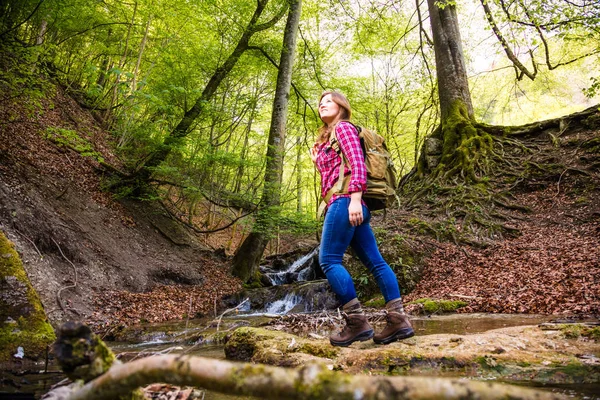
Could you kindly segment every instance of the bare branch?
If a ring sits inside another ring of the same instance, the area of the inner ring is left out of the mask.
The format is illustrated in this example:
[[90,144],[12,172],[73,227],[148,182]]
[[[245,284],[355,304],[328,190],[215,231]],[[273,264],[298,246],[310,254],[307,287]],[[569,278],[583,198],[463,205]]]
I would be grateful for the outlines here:
[[2,37],[11,32],[17,29],[22,25],[24,24],[34,15],[45,0],[40,0],[40,1],[36,6],[29,16],[22,21],[20,23],[16,25],[4,32],[0,33],[0,37]]
[[480,0],[484,10],[487,19],[493,31],[497,38],[500,42],[506,54],[509,59],[513,64],[517,72],[517,76],[518,80],[522,79],[523,75],[525,75],[532,80],[534,80],[537,72],[535,69],[534,72],[529,71],[520,61],[512,51],[510,48],[508,43],[505,38],[504,38],[493,17],[487,1],[483,0]]

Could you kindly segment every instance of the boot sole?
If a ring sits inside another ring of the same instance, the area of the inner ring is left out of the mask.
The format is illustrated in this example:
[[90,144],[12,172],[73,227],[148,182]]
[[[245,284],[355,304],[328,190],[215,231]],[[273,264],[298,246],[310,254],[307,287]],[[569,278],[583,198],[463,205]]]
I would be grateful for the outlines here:
[[331,339],[330,340],[330,344],[334,346],[345,347],[346,347],[357,341],[366,341],[374,337],[374,330],[370,330],[361,333],[353,338],[347,341],[335,341]]
[[380,339],[373,338],[374,342],[377,344],[381,344],[386,345],[395,341],[396,341],[408,338],[414,336],[414,330],[411,328],[403,328],[398,331],[390,336]]

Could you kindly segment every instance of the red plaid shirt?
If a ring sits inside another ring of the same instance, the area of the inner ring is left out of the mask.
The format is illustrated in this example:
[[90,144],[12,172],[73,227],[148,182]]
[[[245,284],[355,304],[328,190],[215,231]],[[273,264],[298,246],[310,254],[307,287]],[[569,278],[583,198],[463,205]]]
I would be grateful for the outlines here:
[[[364,157],[357,129],[350,122],[342,121],[336,125],[336,134],[339,146],[346,158],[344,175],[352,174],[351,175],[347,194],[334,194],[331,198],[327,205],[328,207],[336,199],[342,197],[350,197],[349,193],[358,192],[365,192],[367,188],[367,172],[364,160]],[[339,177],[339,172],[342,159],[330,145],[329,141],[318,145],[318,152],[316,165],[321,177],[321,183],[322,197],[324,198],[328,192],[335,184]]]

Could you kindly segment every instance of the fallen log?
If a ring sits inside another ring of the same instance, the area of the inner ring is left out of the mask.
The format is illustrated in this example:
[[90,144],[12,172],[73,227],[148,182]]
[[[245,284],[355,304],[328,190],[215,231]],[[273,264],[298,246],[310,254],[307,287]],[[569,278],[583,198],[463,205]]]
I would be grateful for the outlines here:
[[93,400],[114,399],[139,387],[155,382],[166,382],[177,385],[198,387],[227,394],[254,396],[261,399],[424,399],[548,399],[567,399],[559,394],[520,387],[495,383],[455,379],[419,377],[355,376],[333,371],[322,365],[314,364],[292,369],[257,364],[234,362],[199,357],[180,355],[162,355],[137,360],[126,364],[116,365],[104,374],[82,387],[70,396],[68,400]]

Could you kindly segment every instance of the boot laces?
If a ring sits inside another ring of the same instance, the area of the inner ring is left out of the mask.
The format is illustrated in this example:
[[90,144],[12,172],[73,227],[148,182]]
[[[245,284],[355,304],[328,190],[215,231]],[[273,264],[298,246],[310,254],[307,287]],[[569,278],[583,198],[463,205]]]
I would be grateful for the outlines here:
[[353,325],[358,325],[358,321],[355,319],[350,318],[350,314],[343,312],[342,315],[346,323],[344,327],[342,328],[342,332],[347,331],[345,330],[352,329]]
[[[384,310],[385,314],[385,318],[387,323],[393,323],[392,318],[392,316],[388,310]],[[393,312],[400,314],[397,311],[390,311]]]

